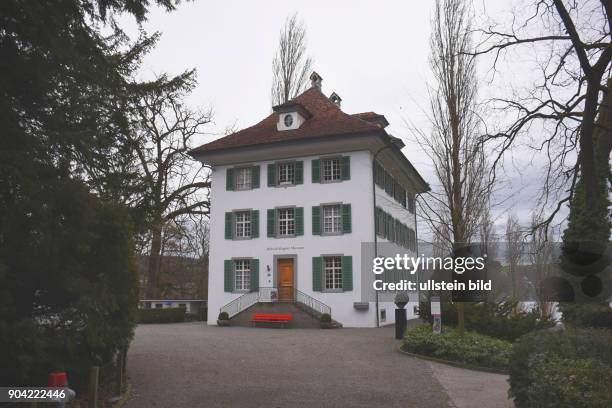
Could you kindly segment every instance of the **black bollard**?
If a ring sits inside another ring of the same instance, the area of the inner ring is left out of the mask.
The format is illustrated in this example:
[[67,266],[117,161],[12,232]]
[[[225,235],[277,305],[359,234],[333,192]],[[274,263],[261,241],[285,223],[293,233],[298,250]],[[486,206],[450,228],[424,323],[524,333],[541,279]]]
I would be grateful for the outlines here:
[[395,339],[403,339],[407,326],[407,316],[406,309],[402,308],[395,309]]

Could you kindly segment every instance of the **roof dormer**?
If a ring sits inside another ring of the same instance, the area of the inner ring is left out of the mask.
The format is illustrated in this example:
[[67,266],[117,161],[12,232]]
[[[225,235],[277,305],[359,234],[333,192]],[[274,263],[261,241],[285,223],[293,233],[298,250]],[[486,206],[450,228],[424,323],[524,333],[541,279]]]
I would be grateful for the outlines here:
[[330,95],[329,100],[332,102],[339,108],[341,108],[341,106],[342,98],[335,92],[334,92]]
[[273,107],[273,111],[278,113],[277,131],[285,131],[298,129],[304,122],[312,116],[309,111],[304,108],[301,104],[292,101]]
[[323,79],[317,72],[313,71],[309,78],[311,81],[311,86],[314,87],[318,88],[320,91],[322,88],[322,81]]

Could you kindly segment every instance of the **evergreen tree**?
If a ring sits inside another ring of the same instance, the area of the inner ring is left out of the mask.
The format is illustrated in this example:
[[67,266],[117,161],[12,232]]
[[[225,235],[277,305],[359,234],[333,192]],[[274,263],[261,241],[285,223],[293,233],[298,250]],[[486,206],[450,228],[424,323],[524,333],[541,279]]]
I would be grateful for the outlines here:
[[[142,87],[131,79],[142,57],[154,44],[157,36],[143,35],[132,44],[113,19],[114,14],[129,13],[142,22],[147,14],[148,0],[9,0],[0,2],[0,365],[0,385],[44,385],[46,373],[57,368],[78,373],[93,363],[106,362],[118,348],[127,346],[131,335],[137,298],[137,282],[133,261],[133,218],[122,204],[132,191],[136,173],[131,166],[133,159],[129,135],[130,96]],[[169,11],[175,6],[173,0],[156,0]],[[71,380],[85,377],[76,375]]]
[[[563,270],[571,275],[584,277],[581,284],[582,292],[594,300],[605,299],[611,291],[609,248],[611,223],[609,193],[611,178],[609,159],[612,142],[612,99],[609,93],[602,99],[594,133],[594,167],[597,178],[597,197],[595,202],[587,203],[585,184],[581,174],[577,180],[570,206],[570,213],[567,227],[563,235],[563,244],[561,262]],[[565,300],[573,300],[571,296]]]

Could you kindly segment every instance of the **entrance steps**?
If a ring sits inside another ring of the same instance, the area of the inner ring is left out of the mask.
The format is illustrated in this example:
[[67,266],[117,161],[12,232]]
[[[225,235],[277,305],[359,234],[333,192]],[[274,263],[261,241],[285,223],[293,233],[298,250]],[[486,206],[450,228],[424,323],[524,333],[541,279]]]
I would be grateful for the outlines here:
[[[299,302],[258,302],[232,317],[230,320],[232,326],[253,326],[251,320],[254,313],[261,313],[268,314],[273,313],[292,314],[292,321],[285,326],[288,328],[320,328],[320,313]],[[274,323],[257,323],[255,327],[282,327],[281,325]],[[341,327],[341,324],[334,322],[337,326],[335,327]]]

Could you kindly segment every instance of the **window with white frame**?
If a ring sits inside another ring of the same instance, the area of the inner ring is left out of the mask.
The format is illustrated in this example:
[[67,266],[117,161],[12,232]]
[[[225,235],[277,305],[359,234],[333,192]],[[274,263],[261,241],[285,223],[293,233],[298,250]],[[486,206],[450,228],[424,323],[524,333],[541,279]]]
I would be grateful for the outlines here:
[[235,170],[235,190],[248,190],[252,188],[252,167],[246,167],[244,168],[239,168]]
[[324,205],[323,208],[323,233],[328,234],[340,233],[342,231],[341,218],[341,205]]
[[249,259],[238,259],[234,261],[235,283],[235,291],[246,291],[250,290],[250,279],[251,267]]
[[328,256],[323,258],[324,260],[325,285],[325,289],[330,290],[338,289],[342,289],[342,257],[338,256]]
[[278,210],[278,236],[290,236],[295,235],[295,213],[294,208],[282,208]]
[[293,163],[279,163],[278,166],[278,184],[282,185],[283,184],[294,184],[295,164]]
[[251,238],[251,211],[238,211],[234,213],[235,233],[235,238]]
[[340,158],[332,158],[330,159],[326,159],[322,160],[323,177],[323,181],[329,182],[330,181],[336,181],[341,180],[341,175]]

